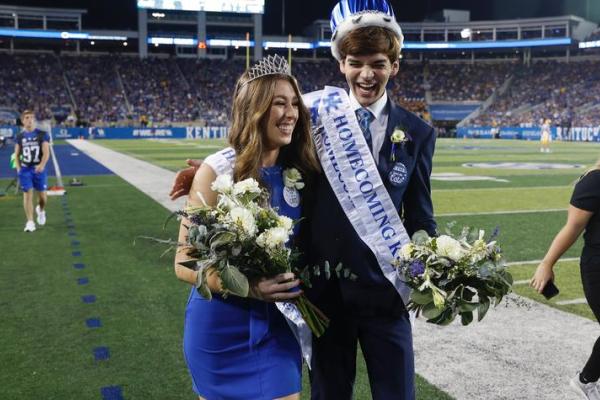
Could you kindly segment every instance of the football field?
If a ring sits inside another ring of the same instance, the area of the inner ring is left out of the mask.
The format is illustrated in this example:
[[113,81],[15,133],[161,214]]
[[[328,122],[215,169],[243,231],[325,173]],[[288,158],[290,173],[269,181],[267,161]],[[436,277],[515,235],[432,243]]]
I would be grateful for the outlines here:
[[[23,233],[24,220],[21,197],[10,189],[0,196],[0,349],[0,399],[194,399],[181,348],[183,317],[189,287],[176,279],[172,271],[172,252],[163,256],[164,246],[136,239],[140,235],[168,238],[175,238],[177,227],[172,221],[163,231],[163,223],[169,214],[167,210],[117,176],[109,174],[88,175],[76,168],[77,175],[65,174],[65,183],[74,175],[85,183],[82,187],[67,187],[67,196],[50,198],[47,225],[32,234]],[[565,222],[566,211],[573,185],[577,178],[600,157],[600,145],[595,143],[552,143],[552,153],[539,153],[538,142],[484,140],[440,139],[437,144],[433,170],[432,188],[434,207],[440,231],[450,222],[478,227],[490,231],[498,227],[500,244],[511,266],[517,293],[566,311],[589,318],[594,318],[583,299],[577,259],[581,248],[581,240],[567,254],[556,270],[560,294],[549,302],[534,293],[522,281],[528,280],[555,234]],[[186,158],[203,158],[226,144],[222,141],[158,140],[113,140],[96,143],[174,171],[183,167]],[[418,400],[450,399],[418,377]],[[370,399],[364,363],[359,362],[356,399]],[[58,161],[62,164],[74,153],[67,144],[57,144],[64,147]],[[7,186],[10,178],[0,179],[0,191]]]

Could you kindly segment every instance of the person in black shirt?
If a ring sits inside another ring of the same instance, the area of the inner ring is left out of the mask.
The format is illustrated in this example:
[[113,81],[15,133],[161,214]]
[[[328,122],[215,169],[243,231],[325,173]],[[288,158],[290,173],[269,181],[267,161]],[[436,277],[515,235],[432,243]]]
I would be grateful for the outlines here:
[[[580,261],[581,276],[586,299],[597,320],[600,321],[600,159],[594,167],[581,177],[575,186],[568,210],[567,222],[554,239],[544,258],[537,268],[530,282],[531,286],[541,293],[547,283],[554,279],[553,266],[558,260],[571,246],[585,229],[584,244]],[[584,399],[600,400],[600,392],[596,384],[600,376],[600,338],[598,338],[587,362],[582,371],[570,381],[570,386]]]

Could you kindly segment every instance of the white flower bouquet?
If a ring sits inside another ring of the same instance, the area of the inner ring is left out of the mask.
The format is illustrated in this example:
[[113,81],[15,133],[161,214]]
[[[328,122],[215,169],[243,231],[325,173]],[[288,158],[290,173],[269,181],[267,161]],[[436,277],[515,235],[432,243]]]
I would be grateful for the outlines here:
[[[300,254],[295,248],[288,246],[295,222],[285,216],[280,215],[269,205],[267,192],[261,188],[256,180],[248,179],[234,183],[229,175],[219,175],[212,185],[212,190],[218,193],[217,205],[213,207],[208,206],[192,207],[176,213],[189,220],[187,243],[180,244],[188,247],[188,255],[192,258],[181,265],[199,271],[198,292],[207,299],[211,299],[212,295],[207,284],[207,277],[215,272],[221,280],[223,295],[233,294],[242,297],[247,297],[249,293],[249,281],[293,271],[297,276],[307,276],[295,263]],[[302,295],[294,301],[307,325],[317,337],[323,334],[330,321]]]
[[478,322],[482,320],[492,303],[497,306],[511,290],[513,280],[506,267],[502,252],[494,239],[496,232],[486,241],[484,231],[465,227],[459,235],[453,236],[450,226],[446,234],[431,238],[425,231],[419,231],[414,234],[411,242],[402,247],[400,256],[396,261],[396,266],[406,282],[413,289],[408,306],[408,310],[415,310],[426,318],[428,322],[441,325],[448,325],[459,315],[464,326],[473,322],[473,313],[477,311]]

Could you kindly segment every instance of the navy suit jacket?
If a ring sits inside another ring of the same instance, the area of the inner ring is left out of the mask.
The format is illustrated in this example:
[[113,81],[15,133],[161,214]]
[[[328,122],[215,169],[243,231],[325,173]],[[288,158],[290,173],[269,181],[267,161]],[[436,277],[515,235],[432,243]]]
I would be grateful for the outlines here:
[[[349,268],[357,277],[356,281],[344,278],[339,279],[339,287],[344,307],[373,315],[385,315],[400,309],[405,310],[401,299],[392,285],[384,276],[373,254],[360,238],[347,218],[334,193],[325,175],[321,174],[317,180],[315,200],[308,214],[309,238],[308,255],[312,265],[323,265],[326,260],[334,267],[341,262],[344,268]],[[418,230],[424,229],[431,235],[435,234],[436,229],[430,192],[430,177],[435,141],[434,129],[418,117],[389,100],[387,105],[389,113],[385,139],[379,154],[378,167],[379,173],[402,220],[409,236]],[[318,305],[322,296],[330,296],[332,282],[321,281],[314,283],[314,289],[308,294]],[[406,143],[396,145],[395,161],[391,160],[392,143],[390,138],[396,128],[403,129],[409,139]],[[404,164],[407,174],[402,183],[393,183],[389,178],[396,165],[402,172],[403,168],[398,163]]]

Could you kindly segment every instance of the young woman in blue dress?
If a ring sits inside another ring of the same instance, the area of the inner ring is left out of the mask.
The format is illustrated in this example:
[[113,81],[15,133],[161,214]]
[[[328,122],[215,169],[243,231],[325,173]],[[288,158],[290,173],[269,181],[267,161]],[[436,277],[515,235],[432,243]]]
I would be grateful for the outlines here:
[[[204,300],[193,286],[187,305],[184,330],[184,353],[195,391],[201,400],[242,399],[246,400],[299,399],[301,388],[301,349],[284,318],[273,303],[279,301],[289,301],[299,296],[300,291],[289,291],[298,286],[299,281],[291,272],[251,283],[250,298],[242,298],[231,295],[226,298],[220,296],[220,283],[217,275],[212,273],[209,285],[214,295],[211,301]],[[237,83],[233,102],[229,140],[230,147],[207,158],[195,175],[188,200],[189,205],[216,204],[217,196],[210,186],[219,174],[230,173],[235,181],[253,177],[271,193],[271,205],[292,219],[301,217],[306,192],[310,191],[312,178],[320,169],[309,130],[310,116],[302,101],[296,80],[290,75],[288,66],[281,57],[265,59],[242,75]],[[187,258],[185,248],[179,248],[175,258],[175,272],[179,279],[195,286],[198,273],[178,264]],[[300,191],[284,185],[283,172],[289,168],[297,168],[306,186]],[[188,222],[183,220],[180,227],[179,242],[185,242]]]

